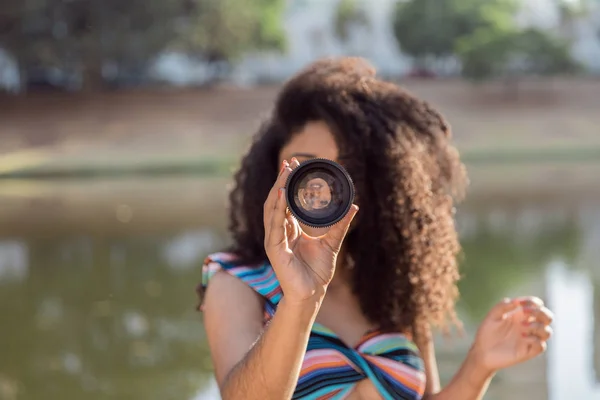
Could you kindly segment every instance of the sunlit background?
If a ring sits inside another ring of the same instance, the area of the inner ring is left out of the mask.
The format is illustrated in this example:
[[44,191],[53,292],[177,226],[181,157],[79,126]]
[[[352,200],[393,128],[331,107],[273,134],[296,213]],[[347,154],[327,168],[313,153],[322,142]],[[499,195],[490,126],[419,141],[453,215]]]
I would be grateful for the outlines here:
[[555,335],[545,356],[499,373],[485,398],[491,400],[600,400],[600,47],[600,0],[4,0],[0,1],[0,217],[0,400],[219,399],[200,316],[195,310],[201,260],[228,242],[226,214],[227,183],[258,122],[268,110],[281,82],[317,57],[355,54],[369,59],[387,79],[395,80],[438,107],[451,122],[457,144],[469,169],[472,183],[467,201],[458,207],[457,220],[464,248],[459,311],[469,331],[465,338],[436,339],[442,381],[448,381],[464,357],[477,322],[503,296],[534,294],[543,297],[556,313]]

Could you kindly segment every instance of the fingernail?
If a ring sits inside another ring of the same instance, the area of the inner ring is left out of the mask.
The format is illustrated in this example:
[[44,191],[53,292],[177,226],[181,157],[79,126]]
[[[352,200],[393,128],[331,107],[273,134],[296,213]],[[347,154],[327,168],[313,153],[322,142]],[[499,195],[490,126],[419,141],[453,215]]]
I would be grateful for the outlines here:
[[297,162],[298,160],[297,161],[296,157],[294,157],[290,160],[293,162]]
[[278,191],[278,197],[280,200],[283,194],[284,189],[282,188],[281,187]]

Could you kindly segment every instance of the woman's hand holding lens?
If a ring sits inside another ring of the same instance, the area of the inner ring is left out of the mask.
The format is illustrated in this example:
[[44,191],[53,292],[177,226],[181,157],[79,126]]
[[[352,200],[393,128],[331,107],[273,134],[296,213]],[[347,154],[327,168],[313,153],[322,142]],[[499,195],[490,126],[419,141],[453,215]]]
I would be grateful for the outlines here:
[[264,204],[265,248],[268,257],[277,276],[287,303],[301,303],[324,295],[327,287],[334,275],[336,262],[342,244],[351,222],[358,210],[357,206],[353,205],[347,215],[340,221],[331,227],[327,233],[319,237],[312,237],[303,232],[298,222],[287,210],[285,195],[285,185],[291,171],[300,164],[293,158],[291,164],[284,160],[281,171]]

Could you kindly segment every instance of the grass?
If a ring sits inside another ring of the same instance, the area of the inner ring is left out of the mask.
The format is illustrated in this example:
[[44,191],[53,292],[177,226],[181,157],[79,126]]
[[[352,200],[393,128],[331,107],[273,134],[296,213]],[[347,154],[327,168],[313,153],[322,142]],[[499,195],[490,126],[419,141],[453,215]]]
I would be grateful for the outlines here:
[[[12,160],[0,160],[0,179],[70,179],[119,178],[123,177],[185,175],[210,176],[220,176],[230,174],[232,170],[239,162],[239,157],[235,155],[186,157],[150,157],[140,160],[124,160],[97,162],[92,162],[85,158],[68,162],[62,162],[51,157],[45,160],[42,154],[28,159],[29,162],[16,163]],[[472,166],[489,165],[496,165],[500,166],[517,164],[564,163],[600,162],[600,146],[598,147],[576,147],[552,149],[499,149],[487,150],[483,149],[463,151],[462,157],[464,162]]]
[[144,176],[189,175],[211,176],[224,174],[228,172],[233,162],[226,158],[216,158],[214,159],[175,159],[171,161],[149,161],[132,164],[113,164],[99,165],[77,164],[70,166],[54,166],[43,164],[0,172],[0,179],[77,179],[112,178]]

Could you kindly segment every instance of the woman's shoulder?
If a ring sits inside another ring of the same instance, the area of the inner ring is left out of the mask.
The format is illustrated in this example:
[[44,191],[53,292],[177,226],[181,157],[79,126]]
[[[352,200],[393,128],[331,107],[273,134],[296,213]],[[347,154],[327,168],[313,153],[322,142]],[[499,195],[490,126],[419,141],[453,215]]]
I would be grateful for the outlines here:
[[205,258],[202,268],[202,285],[205,289],[211,279],[217,272],[222,271],[231,275],[235,276],[263,297],[269,300],[275,304],[279,302],[282,294],[280,286],[276,276],[268,260],[262,262],[251,264],[244,263],[240,257],[231,252],[217,252],[209,255]]

